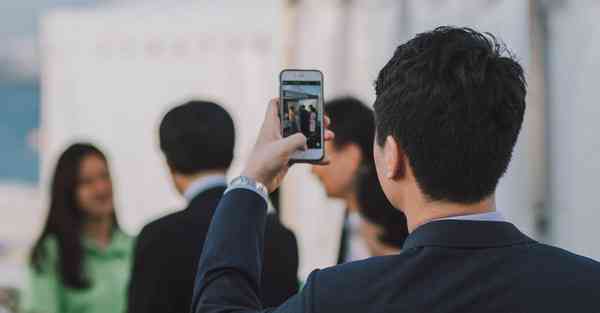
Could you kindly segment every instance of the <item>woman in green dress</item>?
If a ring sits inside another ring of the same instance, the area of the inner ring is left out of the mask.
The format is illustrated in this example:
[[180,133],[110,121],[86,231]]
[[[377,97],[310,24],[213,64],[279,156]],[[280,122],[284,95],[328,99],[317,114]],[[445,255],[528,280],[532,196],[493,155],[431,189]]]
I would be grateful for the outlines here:
[[59,158],[52,182],[49,214],[43,232],[34,247],[31,255],[29,291],[26,295],[25,304],[25,313],[65,313],[124,312],[126,302],[126,288],[128,283],[133,239],[120,230],[114,209],[112,183],[106,158],[100,150],[90,144],[73,144]]

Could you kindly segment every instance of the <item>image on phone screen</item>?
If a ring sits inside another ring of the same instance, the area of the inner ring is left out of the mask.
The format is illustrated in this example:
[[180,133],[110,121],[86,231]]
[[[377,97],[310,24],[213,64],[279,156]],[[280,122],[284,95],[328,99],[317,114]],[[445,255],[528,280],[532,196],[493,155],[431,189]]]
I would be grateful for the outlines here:
[[302,132],[307,139],[307,144],[309,149],[321,149],[321,127],[322,113],[320,108],[321,86],[321,81],[282,81],[282,112],[283,136],[286,137],[298,132]]

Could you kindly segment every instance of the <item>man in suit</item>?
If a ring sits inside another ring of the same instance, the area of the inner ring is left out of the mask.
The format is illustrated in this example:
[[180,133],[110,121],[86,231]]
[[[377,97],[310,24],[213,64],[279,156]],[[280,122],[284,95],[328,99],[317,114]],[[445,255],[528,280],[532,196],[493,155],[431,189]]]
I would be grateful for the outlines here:
[[310,134],[309,125],[310,127],[310,121],[309,112],[307,109],[306,104],[301,104],[299,107],[300,130],[300,131],[308,138]]
[[358,199],[358,189],[357,178],[373,166],[373,151],[372,147],[374,135],[374,122],[373,111],[358,99],[350,97],[340,97],[327,102],[324,107],[325,113],[331,120],[331,129],[336,135],[335,139],[325,143],[325,151],[330,162],[328,166],[318,165],[312,166],[312,171],[322,184],[328,197],[343,200],[346,207],[340,239],[340,243],[337,258],[337,264],[364,259],[370,256],[365,239],[361,234],[360,229],[363,222],[359,213],[361,208]]
[[[464,28],[442,27],[419,35],[399,47],[392,58],[381,71],[376,82],[376,135],[374,155],[378,176],[385,194],[392,204],[405,212],[410,233],[399,255],[377,257],[312,272],[302,292],[268,312],[525,312],[599,312],[600,263],[555,247],[542,244],[526,236],[496,211],[494,197],[498,181],[507,168],[523,120],[526,90],[523,69],[492,36]],[[267,191],[276,189],[287,171],[289,155],[306,146],[302,133],[281,139],[274,100],[258,139],[241,177],[233,180],[217,208],[199,264],[193,303],[193,312],[257,312],[263,309],[257,295],[261,287],[260,278]],[[328,131],[325,137],[330,140],[334,135]]]
[[[128,311],[132,313],[172,313],[189,312],[193,287],[193,279],[204,240],[215,209],[226,187],[225,174],[233,159],[235,135],[234,124],[229,114],[220,106],[212,102],[190,101],[169,111],[162,120],[159,131],[160,146],[168,165],[175,188],[184,196],[189,206],[184,210],[163,217],[145,226],[139,236],[136,244],[132,276],[130,285]],[[271,305],[278,305],[298,290],[297,272],[298,266],[297,246],[295,236],[279,222],[276,214],[269,214],[266,233],[265,254],[265,269],[262,278],[264,288],[260,300]]]

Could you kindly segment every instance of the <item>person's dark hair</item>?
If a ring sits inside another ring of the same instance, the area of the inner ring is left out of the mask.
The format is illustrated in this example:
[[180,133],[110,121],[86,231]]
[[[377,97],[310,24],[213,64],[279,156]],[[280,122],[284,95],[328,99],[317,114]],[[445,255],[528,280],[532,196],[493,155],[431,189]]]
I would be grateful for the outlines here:
[[331,122],[330,129],[335,133],[335,137],[333,141],[334,146],[339,148],[352,143],[357,145],[360,149],[362,153],[363,164],[370,166],[373,164],[373,144],[375,128],[373,110],[357,99],[352,97],[343,97],[328,101],[325,105],[325,114],[330,118]]
[[[89,287],[91,283],[85,275],[83,266],[84,262],[84,253],[82,243],[82,229],[85,216],[83,209],[79,207],[77,197],[77,188],[79,184],[80,168],[82,160],[89,156],[94,155],[106,161],[105,155],[97,148],[90,144],[84,143],[78,143],[72,145],[65,150],[58,160],[51,184],[50,207],[46,223],[40,236],[33,248],[30,262],[36,271],[43,271],[47,256],[45,241],[49,236],[53,236],[57,239],[58,257],[58,268],[63,284],[71,288],[80,289]],[[118,221],[113,212],[114,226],[118,228]]]
[[400,249],[408,235],[408,230],[406,217],[404,213],[392,205],[387,198],[382,189],[374,167],[370,167],[366,170],[361,172],[358,179],[358,191],[357,195],[360,209],[360,213],[366,220],[379,226],[383,229],[383,233],[377,238],[384,244]]
[[164,117],[160,125],[159,132],[160,147],[166,158],[169,167],[176,172],[186,175],[191,175],[206,170],[227,170],[233,161],[235,138],[235,132],[233,120],[227,111],[216,103],[205,101],[189,101],[170,110]]
[[389,135],[393,136],[407,155],[420,189],[431,201],[447,201],[459,203],[475,203],[491,195],[508,166],[522,124],[525,107],[526,85],[522,68],[505,46],[489,33],[483,34],[468,28],[440,27],[432,31],[420,34],[406,43],[398,47],[390,61],[383,67],[375,83],[376,94],[375,109],[378,145],[383,145]]

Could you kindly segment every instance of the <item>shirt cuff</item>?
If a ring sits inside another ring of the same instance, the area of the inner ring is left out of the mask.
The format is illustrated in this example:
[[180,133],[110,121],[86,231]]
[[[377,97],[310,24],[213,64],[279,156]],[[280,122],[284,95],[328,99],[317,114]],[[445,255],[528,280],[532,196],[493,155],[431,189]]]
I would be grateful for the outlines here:
[[268,207],[271,207],[270,202],[268,194],[264,193],[263,191],[257,188],[254,188],[250,186],[246,185],[236,185],[238,186],[233,186],[229,188],[225,191],[225,194],[229,192],[237,189],[241,189],[248,190],[254,192],[260,196],[264,199]]

